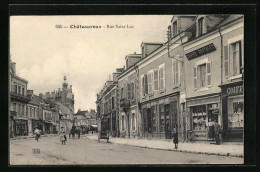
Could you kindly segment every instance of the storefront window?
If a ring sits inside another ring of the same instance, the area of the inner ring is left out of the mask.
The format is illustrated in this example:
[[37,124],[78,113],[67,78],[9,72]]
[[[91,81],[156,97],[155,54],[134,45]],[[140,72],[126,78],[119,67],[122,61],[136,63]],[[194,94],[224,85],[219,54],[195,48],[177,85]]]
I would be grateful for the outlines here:
[[152,116],[151,111],[151,109],[147,109],[147,115],[148,129],[148,133],[152,133],[152,119],[151,114]]
[[193,130],[206,130],[206,105],[202,105],[200,106],[196,106],[192,107],[192,114],[193,126]]
[[122,131],[125,131],[124,120],[124,114],[122,117]]
[[243,97],[236,97],[232,98],[228,98],[228,125],[229,129],[242,129],[244,126],[244,102]]
[[156,110],[154,105],[152,108],[151,106],[152,118],[152,126],[153,132],[156,132]]
[[135,128],[135,114],[133,112],[132,117],[132,129],[134,132]]
[[159,113],[160,117],[160,132],[164,132],[165,130],[165,124],[164,111],[164,105],[160,105],[160,115]]

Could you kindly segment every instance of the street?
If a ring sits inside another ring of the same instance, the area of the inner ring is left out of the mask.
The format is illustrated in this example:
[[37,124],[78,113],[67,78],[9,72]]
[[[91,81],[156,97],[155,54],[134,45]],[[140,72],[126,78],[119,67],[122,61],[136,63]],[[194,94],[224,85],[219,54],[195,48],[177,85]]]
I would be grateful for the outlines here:
[[72,139],[68,139],[67,145],[61,145],[58,136],[49,136],[45,137],[41,137],[38,143],[34,138],[15,140],[10,140],[10,164],[13,165],[96,165],[100,164],[105,165],[109,164],[113,165],[128,164],[237,164],[243,162],[243,158],[228,157],[211,155],[187,153],[152,149],[142,148],[125,145],[106,143],[104,139],[100,142],[86,139],[84,137]]

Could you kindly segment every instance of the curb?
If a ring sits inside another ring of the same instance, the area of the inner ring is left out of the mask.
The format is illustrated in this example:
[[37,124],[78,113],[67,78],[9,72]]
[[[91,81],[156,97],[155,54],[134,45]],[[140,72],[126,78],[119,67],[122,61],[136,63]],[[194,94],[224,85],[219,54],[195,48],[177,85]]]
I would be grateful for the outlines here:
[[[109,141],[110,143],[117,144],[126,145],[136,147],[144,148],[149,149],[162,150],[167,151],[182,152],[186,153],[201,154],[211,155],[220,156],[235,157],[242,158],[245,157],[241,154],[224,153],[220,153],[204,152],[200,152],[185,150],[179,150],[164,148],[157,148],[144,146],[134,145],[122,143],[118,143]],[[85,137],[89,140],[91,140],[95,141],[95,139],[91,139],[87,137]]]

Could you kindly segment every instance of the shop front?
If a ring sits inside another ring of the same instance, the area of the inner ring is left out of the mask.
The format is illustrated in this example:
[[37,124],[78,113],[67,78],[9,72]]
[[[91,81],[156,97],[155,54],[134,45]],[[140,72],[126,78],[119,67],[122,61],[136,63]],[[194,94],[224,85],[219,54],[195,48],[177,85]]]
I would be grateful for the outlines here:
[[223,85],[220,86],[222,91],[222,102],[223,122],[223,140],[226,141],[243,141],[244,120],[244,90],[243,81],[238,81],[240,82],[231,83]]
[[171,139],[172,137],[173,129],[176,128],[178,129],[179,120],[178,116],[179,108],[178,110],[179,99],[179,95],[178,93],[163,97],[150,101],[142,103],[142,112],[141,116],[142,120],[142,133],[143,137],[148,138],[160,138]]
[[214,95],[209,95],[201,97],[193,98],[187,98],[187,105],[190,116],[189,126],[188,128],[194,132],[194,140],[214,140],[213,127],[212,129],[213,124],[213,121],[216,121],[222,127],[221,115],[220,110],[220,95],[218,94],[212,94]]
[[53,125],[51,121],[44,121],[45,131],[46,134],[50,134],[53,133]]
[[10,138],[13,138],[15,134],[13,133],[15,133],[15,129],[14,118],[16,116],[16,112],[14,111],[10,111],[9,114],[10,112],[9,118],[10,116],[9,121],[9,134]]
[[22,119],[15,119],[14,122],[15,133],[13,134],[16,136],[28,136],[28,120]]

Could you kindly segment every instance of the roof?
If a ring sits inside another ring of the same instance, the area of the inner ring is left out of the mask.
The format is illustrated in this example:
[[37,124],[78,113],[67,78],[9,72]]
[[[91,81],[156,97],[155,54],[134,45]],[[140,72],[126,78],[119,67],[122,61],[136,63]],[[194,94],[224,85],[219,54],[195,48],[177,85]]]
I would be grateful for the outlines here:
[[42,99],[38,96],[33,94],[34,95],[29,95],[33,97],[32,99],[31,97],[31,101],[27,104],[37,105],[38,106],[42,103],[44,103]]
[[68,115],[72,113],[69,109],[70,108],[68,108],[60,102],[58,101],[55,103],[60,106],[59,107],[59,108],[62,113],[62,114],[66,115],[67,114]]

